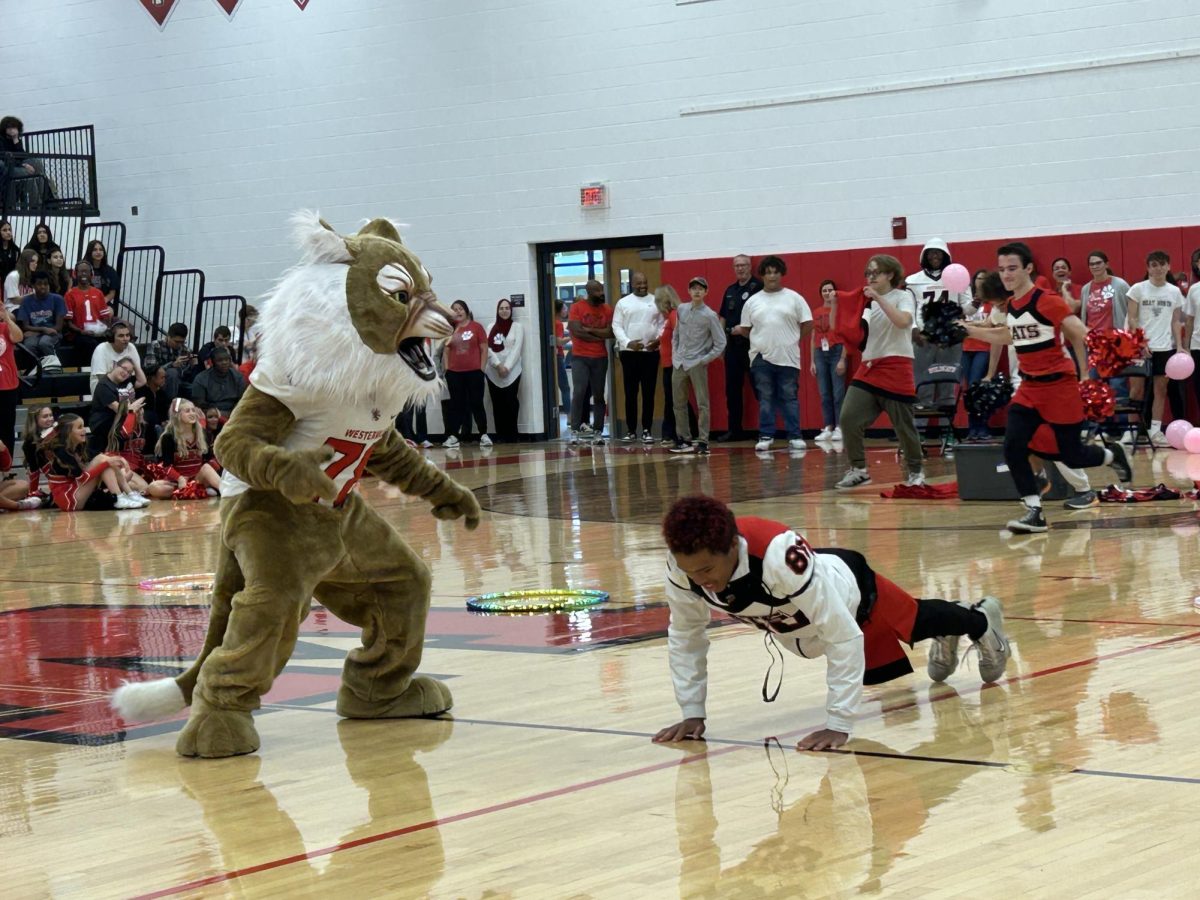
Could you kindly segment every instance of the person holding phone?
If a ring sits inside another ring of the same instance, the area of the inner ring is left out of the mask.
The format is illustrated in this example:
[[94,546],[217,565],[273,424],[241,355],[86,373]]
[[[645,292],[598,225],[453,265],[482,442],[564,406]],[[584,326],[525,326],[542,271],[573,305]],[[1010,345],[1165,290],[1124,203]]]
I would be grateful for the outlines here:
[[147,351],[145,362],[145,366],[158,365],[166,371],[166,383],[164,389],[168,402],[181,395],[187,371],[196,363],[196,357],[187,346],[188,329],[184,323],[176,322],[169,326],[166,336],[153,343]]

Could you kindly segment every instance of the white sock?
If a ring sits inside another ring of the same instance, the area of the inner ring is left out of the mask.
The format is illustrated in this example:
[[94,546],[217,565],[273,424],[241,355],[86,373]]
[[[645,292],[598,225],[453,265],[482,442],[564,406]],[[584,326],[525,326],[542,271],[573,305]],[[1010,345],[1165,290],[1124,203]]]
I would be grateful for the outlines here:
[[1024,497],[1023,501],[1027,507],[1040,509],[1042,506],[1041,497],[1035,494]]
[[1105,448],[1104,451],[1104,465],[1111,465],[1114,459],[1114,455],[1112,450]]
[[1161,420],[1152,420],[1150,430],[1152,433],[1156,432],[1160,432],[1162,428],[1162,424]]

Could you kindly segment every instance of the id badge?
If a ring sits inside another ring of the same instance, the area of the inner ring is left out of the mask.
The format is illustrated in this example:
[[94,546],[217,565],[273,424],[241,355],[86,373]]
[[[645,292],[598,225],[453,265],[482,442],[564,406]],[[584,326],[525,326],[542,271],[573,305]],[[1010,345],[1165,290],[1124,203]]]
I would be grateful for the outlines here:
[[822,337],[820,346],[823,352],[828,352],[830,349],[830,344],[827,338]]

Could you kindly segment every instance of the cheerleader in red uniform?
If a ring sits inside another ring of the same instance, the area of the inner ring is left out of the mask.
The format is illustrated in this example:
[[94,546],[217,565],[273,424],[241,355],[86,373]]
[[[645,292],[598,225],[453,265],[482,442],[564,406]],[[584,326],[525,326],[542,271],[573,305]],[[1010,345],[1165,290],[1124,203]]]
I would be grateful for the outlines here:
[[[38,509],[41,505],[41,498],[29,496],[29,486],[27,481],[19,479],[3,481],[0,485],[0,511],[14,511]],[[5,445],[0,442],[0,473],[6,473],[12,466],[12,457]]]
[[62,415],[53,430],[41,444],[42,454],[48,459],[50,490],[54,503],[63,511],[118,509],[136,509],[149,505],[150,500],[132,492],[128,482],[129,466],[120,456],[103,454],[98,455],[89,462],[86,457],[87,433],[83,419],[73,414]]
[[37,507],[31,501],[26,508],[48,507],[53,504],[48,487],[48,462],[40,446],[41,442],[52,433],[55,423],[55,412],[50,406],[42,406],[31,410],[26,417],[22,440],[22,450],[27,479],[27,500],[37,500]]
[[115,423],[108,447],[109,453],[118,453],[128,464],[130,469],[129,482],[134,492],[159,500],[172,500],[176,487],[174,482],[156,476],[147,463],[145,456],[145,426],[143,409],[139,406],[136,410],[127,411],[119,423]]
[[212,459],[205,433],[204,422],[197,407],[188,400],[178,398],[172,402],[168,424],[159,439],[156,452],[167,471],[166,476],[174,481],[179,490],[183,490],[192,482],[198,483],[214,496],[218,493],[220,480],[214,468],[208,463]]

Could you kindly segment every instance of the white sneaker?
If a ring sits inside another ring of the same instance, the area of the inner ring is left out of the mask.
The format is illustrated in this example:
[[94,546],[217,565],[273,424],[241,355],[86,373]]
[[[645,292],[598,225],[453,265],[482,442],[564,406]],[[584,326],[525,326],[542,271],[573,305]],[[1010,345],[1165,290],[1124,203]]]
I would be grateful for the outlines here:
[[30,496],[17,501],[18,510],[33,510],[40,509],[42,505],[42,500],[40,496]]
[[835,488],[840,489],[846,489],[869,483],[871,479],[869,473],[865,468],[855,468],[851,467],[840,481],[836,483]]
[[839,427],[835,427],[832,432],[831,439],[833,441],[842,441],[843,439],[842,431]]
[[1153,430],[1149,432],[1149,437],[1151,445],[1156,448],[1165,448],[1170,446],[1164,434],[1161,430]]
[[923,472],[910,472],[903,484],[908,487],[923,486],[926,482]]
[[434,445],[428,440],[423,440],[420,445],[424,449],[431,449]]
[[481,435],[480,440],[480,447],[491,447],[494,443],[486,433]]
[[118,494],[114,505],[114,509],[121,510],[139,509],[143,507],[143,504],[129,494]]
[[806,442],[800,438],[789,440],[789,449],[793,451],[804,451],[807,447]]
[[818,434],[815,438],[816,442],[828,441],[833,439],[833,429],[826,425]]
[[1133,429],[1129,429],[1122,434],[1119,440],[1119,443],[1131,445],[1135,443],[1136,433]]
[[771,448],[773,440],[772,438],[761,438],[755,445],[755,451],[769,451]]
[[459,441],[456,436],[452,435],[443,442],[442,446],[447,449],[457,449],[460,445]]

